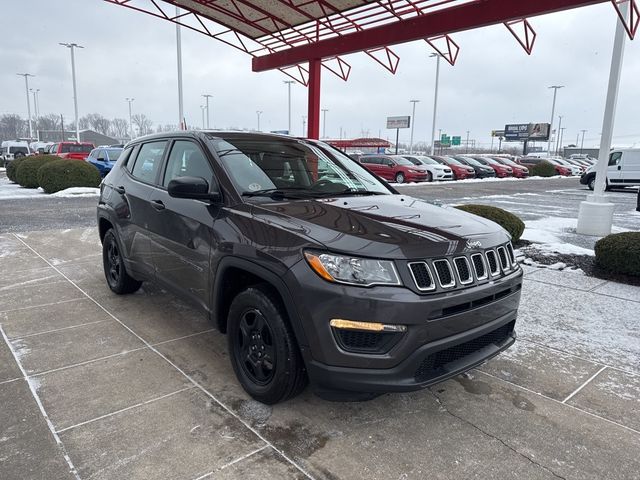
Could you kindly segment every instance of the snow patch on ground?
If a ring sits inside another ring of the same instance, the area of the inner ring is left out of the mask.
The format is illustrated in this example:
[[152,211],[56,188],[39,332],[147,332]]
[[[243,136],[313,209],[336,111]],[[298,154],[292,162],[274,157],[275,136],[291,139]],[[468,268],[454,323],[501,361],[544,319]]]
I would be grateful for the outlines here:
[[84,187],[73,187],[51,194],[51,196],[56,197],[84,197],[99,196],[100,192],[100,188]]

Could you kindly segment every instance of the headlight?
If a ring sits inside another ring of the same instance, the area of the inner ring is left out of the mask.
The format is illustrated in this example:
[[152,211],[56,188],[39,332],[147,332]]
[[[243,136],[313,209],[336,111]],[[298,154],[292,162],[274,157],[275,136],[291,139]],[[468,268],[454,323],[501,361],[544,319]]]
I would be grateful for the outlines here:
[[422,173],[422,172],[418,170],[414,170],[411,169],[407,170],[411,173]]
[[324,279],[331,282],[342,283],[361,286],[382,285],[401,285],[400,281],[394,265],[392,261],[351,257],[326,253],[321,253],[305,252],[305,257],[308,263],[317,274]]

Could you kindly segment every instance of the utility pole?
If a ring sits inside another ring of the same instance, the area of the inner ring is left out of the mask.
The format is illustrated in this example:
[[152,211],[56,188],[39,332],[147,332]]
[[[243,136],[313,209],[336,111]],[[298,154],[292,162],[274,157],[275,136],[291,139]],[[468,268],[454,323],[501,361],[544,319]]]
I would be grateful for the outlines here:
[[29,92],[28,77],[34,77],[34,75],[27,73],[18,73],[17,75],[24,77],[25,81],[26,94],[27,102],[28,117],[29,135],[30,141],[33,137],[33,132],[32,123],[31,110]]
[[559,153],[560,141],[560,134],[563,116],[559,114],[559,122],[558,127],[556,130],[556,146],[555,151],[556,149],[556,155],[560,154]]
[[441,55],[438,53],[432,53],[429,57],[436,57],[436,74],[435,83],[434,100],[433,113],[432,124],[431,147],[430,154],[433,155],[434,153],[435,136],[436,124],[437,104],[438,96],[439,74],[440,61]]
[[326,138],[326,113],[330,110],[326,109],[322,109],[321,111],[323,112],[323,133],[322,137],[325,138]]
[[[183,92],[182,69],[181,35],[180,24],[176,22],[176,37],[177,71],[178,95],[178,107],[179,121],[178,125],[180,130],[186,130],[186,125],[184,120],[183,101]],[[180,15],[180,9],[176,5],[175,14],[176,20]]]
[[134,135],[132,119],[132,103],[134,100],[134,98],[126,98],[124,99],[128,102],[129,120],[129,126],[130,140],[133,140]]
[[260,128],[260,118],[263,111],[256,111],[257,117],[257,131],[261,131]]
[[[210,120],[209,99],[213,96],[209,94],[204,94],[201,96],[205,97],[206,101],[206,128],[210,130]],[[205,128],[204,125],[204,121],[203,124],[203,129]]]
[[292,80],[287,80],[283,83],[287,84],[288,90],[288,134],[291,135],[291,85],[295,82]]
[[75,68],[75,61],[74,52],[75,48],[79,48],[83,49],[84,47],[80,45],[73,43],[69,44],[63,43],[59,44],[70,49],[71,56],[72,76],[73,87],[74,107],[75,118],[76,132],[76,142],[80,142],[79,127],[78,102],[77,97],[76,77]]
[[413,152],[414,126],[415,126],[415,113],[416,103],[420,103],[420,100],[410,100],[410,101],[413,105],[412,109],[411,126],[410,140],[409,153],[412,154]]
[[582,131],[581,129],[582,135],[580,151],[581,155],[583,152],[583,148],[585,132],[588,130],[584,129]]
[[547,151],[550,156],[551,154],[551,135],[553,128],[553,123],[555,111],[556,98],[558,89],[565,87],[562,85],[555,85],[547,87],[554,90],[552,106],[550,124],[549,129],[548,146]]

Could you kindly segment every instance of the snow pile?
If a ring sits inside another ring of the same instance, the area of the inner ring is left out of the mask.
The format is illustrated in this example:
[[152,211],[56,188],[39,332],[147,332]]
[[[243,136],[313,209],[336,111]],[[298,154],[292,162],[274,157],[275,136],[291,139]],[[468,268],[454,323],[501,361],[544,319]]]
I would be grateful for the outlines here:
[[42,189],[28,189],[16,184],[10,182],[8,178],[2,177],[0,180],[0,200],[4,200],[28,198],[34,198],[36,197],[43,198],[45,195]]
[[594,255],[594,250],[585,248],[568,243],[562,240],[562,234],[575,233],[577,223],[577,219],[564,218],[560,217],[545,217],[538,220],[533,220],[527,221],[525,230],[521,238],[537,244],[536,249],[550,253],[584,255]]
[[72,187],[61,191],[51,194],[51,196],[56,197],[88,197],[99,196],[100,192],[100,188],[84,187]]

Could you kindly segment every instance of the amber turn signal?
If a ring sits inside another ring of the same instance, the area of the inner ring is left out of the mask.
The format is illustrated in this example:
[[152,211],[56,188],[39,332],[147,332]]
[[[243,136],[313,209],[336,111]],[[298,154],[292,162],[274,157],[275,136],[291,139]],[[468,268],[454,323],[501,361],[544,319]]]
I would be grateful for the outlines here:
[[329,326],[340,329],[373,331],[378,332],[405,332],[408,328],[403,325],[393,325],[374,322],[367,322],[355,321],[340,319],[332,319]]

